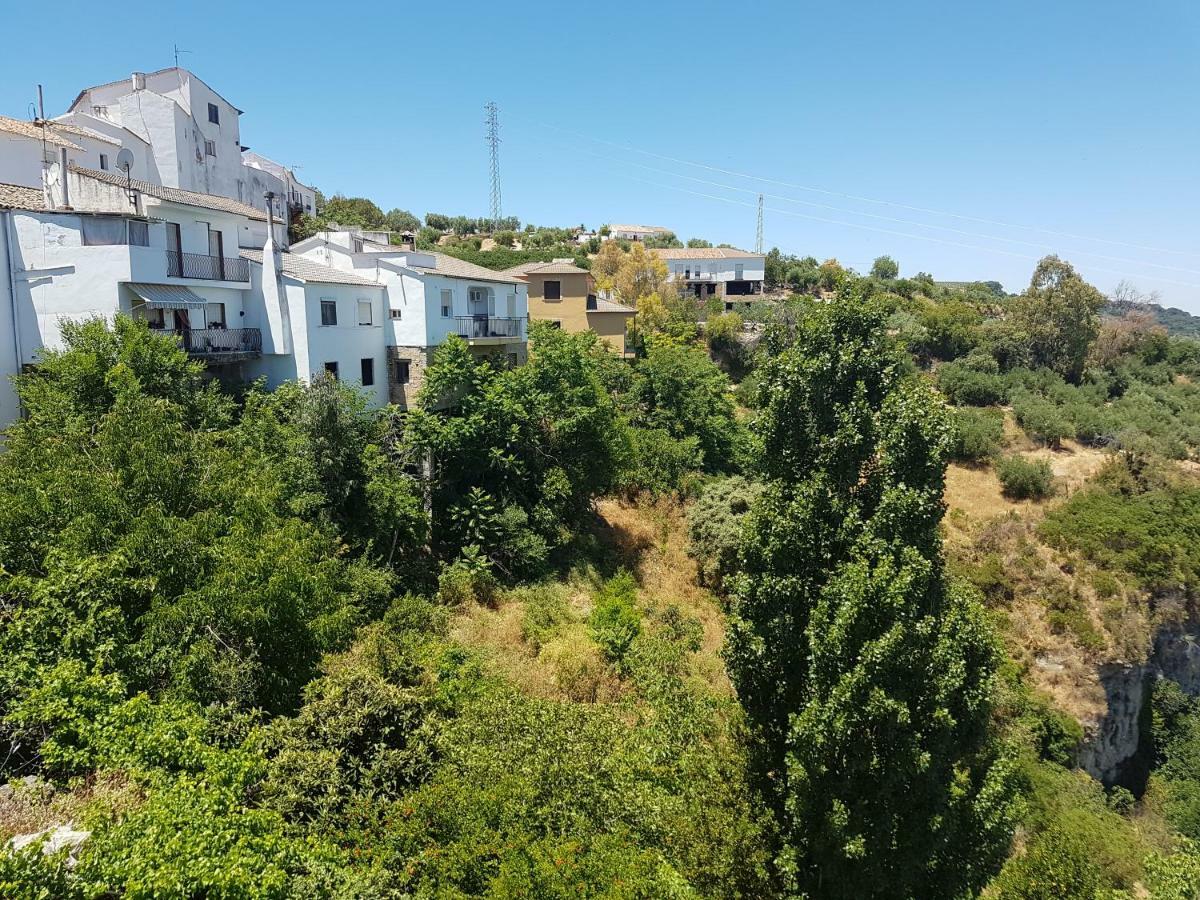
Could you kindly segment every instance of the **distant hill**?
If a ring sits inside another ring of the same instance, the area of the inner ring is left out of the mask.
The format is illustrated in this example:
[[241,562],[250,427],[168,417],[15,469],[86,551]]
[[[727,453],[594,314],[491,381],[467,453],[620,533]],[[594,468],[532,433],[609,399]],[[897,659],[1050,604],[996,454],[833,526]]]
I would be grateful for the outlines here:
[[1107,303],[1103,311],[1107,315],[1120,316],[1129,311],[1142,311],[1151,313],[1159,324],[1166,328],[1169,334],[1179,336],[1200,337],[1200,316],[1195,316],[1175,307],[1166,307],[1153,303],[1122,301]]

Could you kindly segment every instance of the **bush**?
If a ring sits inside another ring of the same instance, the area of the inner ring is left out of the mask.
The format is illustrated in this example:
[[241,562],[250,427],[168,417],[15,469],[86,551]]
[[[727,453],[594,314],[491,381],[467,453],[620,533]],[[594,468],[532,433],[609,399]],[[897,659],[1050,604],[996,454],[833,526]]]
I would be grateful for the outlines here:
[[633,576],[628,571],[621,571],[605,583],[597,594],[595,606],[588,620],[589,631],[607,659],[623,669],[625,665],[625,657],[641,630],[641,615],[636,606],[637,586]]
[[524,600],[524,614],[522,622],[522,639],[536,649],[540,649],[553,635],[559,627],[570,620],[570,615],[567,600],[561,587],[554,584],[543,584],[524,589],[517,594]]
[[1054,402],[1026,391],[1019,391],[1011,398],[1014,415],[1019,425],[1034,439],[1047,446],[1058,447],[1063,439],[1075,437],[1075,428],[1064,412]]
[[704,585],[719,593],[723,590],[725,579],[737,571],[743,519],[761,492],[762,486],[739,475],[709,483],[688,512],[689,554],[697,560],[699,580]]
[[479,602],[490,605],[495,601],[498,584],[488,562],[477,546],[469,546],[464,549],[460,558],[442,570],[438,583],[438,600],[449,607]]
[[1048,460],[1031,460],[1018,456],[1008,456],[996,461],[996,471],[1001,483],[1003,494],[1011,499],[1040,499],[1049,495],[1052,490],[1053,473]]
[[642,492],[657,496],[675,493],[686,493],[692,478],[701,467],[703,455],[697,437],[674,438],[666,430],[634,428],[632,432],[633,462],[625,477],[623,486],[626,493],[632,495]]
[[1097,867],[1089,854],[1089,849],[1076,835],[1056,830],[1043,833],[1034,840],[1023,855],[1010,862],[998,879],[996,897],[1000,900],[1094,900],[1103,884]]
[[1007,389],[1004,379],[997,374],[980,371],[962,362],[951,362],[940,366],[937,371],[937,379],[940,390],[956,405],[986,406],[1002,403],[1006,397]]
[[962,408],[953,410],[952,426],[954,430],[951,447],[952,458],[962,461],[978,461],[988,458],[998,451],[1003,441],[1003,415],[1000,411],[988,409]]

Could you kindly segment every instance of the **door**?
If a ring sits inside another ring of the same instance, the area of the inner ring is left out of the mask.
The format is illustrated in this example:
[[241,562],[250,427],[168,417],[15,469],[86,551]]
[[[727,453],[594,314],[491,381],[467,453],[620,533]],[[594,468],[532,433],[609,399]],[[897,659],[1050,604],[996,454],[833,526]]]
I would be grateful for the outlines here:
[[168,269],[168,276],[182,277],[181,233],[179,224],[168,222],[166,226]]
[[217,277],[223,280],[225,276],[224,267],[223,242],[223,234],[219,231],[213,231],[210,227],[208,237],[209,256],[214,257],[213,265],[215,269]]

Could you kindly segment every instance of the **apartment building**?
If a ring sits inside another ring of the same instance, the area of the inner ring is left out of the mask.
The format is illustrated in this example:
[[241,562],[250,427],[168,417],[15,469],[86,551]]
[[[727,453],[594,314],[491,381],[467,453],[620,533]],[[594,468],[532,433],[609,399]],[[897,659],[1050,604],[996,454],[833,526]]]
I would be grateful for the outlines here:
[[747,299],[762,293],[765,276],[765,255],[732,248],[706,248],[652,249],[648,251],[667,263],[670,278],[682,292],[689,292],[704,299],[713,296],[725,298],[727,307],[732,305],[731,297]]
[[666,236],[672,234],[671,230],[663,227],[632,224],[609,224],[609,239],[620,239],[634,241],[644,241],[648,239]]
[[292,253],[319,264],[361,277],[386,287],[386,318],[384,329],[388,358],[388,384],[390,401],[404,407],[413,405],[434,350],[451,335],[459,335],[476,354],[496,357],[511,365],[523,364],[527,357],[528,286],[524,281],[507,273],[490,270],[439,252],[416,250],[411,242],[393,246],[387,233],[352,230],[324,231],[292,246]]
[[528,292],[529,319],[548,321],[570,332],[593,331],[616,353],[627,357],[626,333],[629,320],[636,314],[636,309],[596,296],[592,275],[566,258],[548,262],[530,262],[507,269],[504,273],[525,282]]

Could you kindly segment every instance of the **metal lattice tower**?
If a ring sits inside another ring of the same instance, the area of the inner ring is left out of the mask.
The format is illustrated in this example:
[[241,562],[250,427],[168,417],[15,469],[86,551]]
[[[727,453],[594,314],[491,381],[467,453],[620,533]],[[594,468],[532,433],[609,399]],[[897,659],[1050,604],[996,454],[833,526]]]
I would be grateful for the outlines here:
[[757,219],[757,224],[755,252],[759,254],[763,253],[763,219],[764,201],[763,194],[758,194]]
[[490,169],[491,185],[490,210],[494,228],[498,228],[499,222],[502,217],[502,208],[499,163],[499,146],[500,140],[499,133],[498,110],[497,105],[493,100],[484,105],[487,115],[486,124],[487,128],[486,139],[490,148]]

